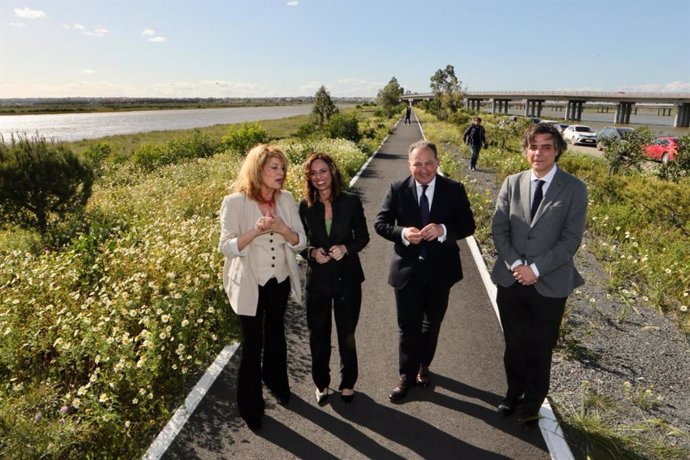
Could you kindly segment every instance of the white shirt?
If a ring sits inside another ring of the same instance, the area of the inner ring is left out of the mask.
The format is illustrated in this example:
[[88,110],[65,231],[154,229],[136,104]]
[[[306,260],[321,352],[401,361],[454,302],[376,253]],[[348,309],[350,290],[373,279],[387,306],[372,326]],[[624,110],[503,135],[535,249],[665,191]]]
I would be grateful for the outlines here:
[[[436,175],[429,184],[427,184],[427,189],[425,194],[428,200],[429,204],[429,211],[431,212],[435,188]],[[423,185],[415,180],[415,182],[418,200],[418,205],[420,202],[423,190]],[[439,224],[443,229],[443,234],[439,236],[438,241],[442,243],[446,240],[447,236],[447,230],[445,224]],[[401,234],[401,238],[404,245],[407,246],[411,243],[406,239],[403,231]]]

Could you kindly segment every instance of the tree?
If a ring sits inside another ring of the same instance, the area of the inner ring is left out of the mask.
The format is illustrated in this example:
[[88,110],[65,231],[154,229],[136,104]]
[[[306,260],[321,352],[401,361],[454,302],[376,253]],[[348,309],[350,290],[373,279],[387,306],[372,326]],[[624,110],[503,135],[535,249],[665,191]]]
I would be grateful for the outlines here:
[[400,98],[402,89],[399,84],[396,78],[392,77],[388,84],[384,88],[378,92],[377,98],[377,102],[383,109],[387,117],[392,118],[393,114],[399,112],[401,100]]
[[314,96],[314,105],[312,109],[312,114],[315,118],[317,125],[321,127],[328,123],[332,115],[338,112],[338,110],[325,87],[322,85]]
[[46,233],[51,216],[55,215],[59,218],[83,208],[90,197],[94,176],[93,169],[62,144],[56,144],[39,137],[32,138],[20,137],[17,141],[14,137],[9,144],[0,143],[0,212],[3,224],[13,220],[21,226],[36,228],[42,235]]
[[431,81],[430,86],[440,107],[454,113],[462,107],[462,97],[461,84],[456,75],[453,65],[447,65],[445,69],[438,69],[435,74],[431,77]]

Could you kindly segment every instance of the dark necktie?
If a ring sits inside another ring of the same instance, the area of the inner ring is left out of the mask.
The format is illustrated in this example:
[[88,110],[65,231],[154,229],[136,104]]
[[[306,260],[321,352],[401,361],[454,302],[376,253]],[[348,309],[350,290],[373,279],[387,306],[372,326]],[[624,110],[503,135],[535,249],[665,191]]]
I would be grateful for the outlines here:
[[533,220],[536,213],[543,198],[543,192],[542,188],[545,182],[544,180],[537,180],[537,187],[534,196],[531,209],[531,220]]
[[[430,211],[428,198],[426,195],[426,191],[429,185],[422,185],[422,193],[420,199],[420,212],[422,224],[422,228],[428,224],[430,219]],[[420,250],[420,255],[423,259],[427,259],[426,242],[422,240]]]

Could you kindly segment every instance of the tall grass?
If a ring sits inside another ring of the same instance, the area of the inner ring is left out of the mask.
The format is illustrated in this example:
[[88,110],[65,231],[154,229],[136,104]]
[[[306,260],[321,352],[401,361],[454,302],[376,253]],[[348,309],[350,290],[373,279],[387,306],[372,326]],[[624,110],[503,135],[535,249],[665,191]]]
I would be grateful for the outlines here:
[[[180,158],[181,163],[160,166],[148,173],[130,162],[114,163],[106,160],[85,213],[61,229],[67,237],[51,249],[31,232],[0,232],[0,376],[0,458],[98,458],[139,456],[186,395],[186,391],[225,345],[238,339],[237,324],[221,286],[222,257],[217,252],[219,206],[243,158],[232,150],[208,157]],[[286,186],[297,198],[301,195],[301,162],[311,149],[332,154],[348,179],[368,157],[352,142],[340,140],[314,141],[308,145],[294,138],[279,141],[291,159]]]

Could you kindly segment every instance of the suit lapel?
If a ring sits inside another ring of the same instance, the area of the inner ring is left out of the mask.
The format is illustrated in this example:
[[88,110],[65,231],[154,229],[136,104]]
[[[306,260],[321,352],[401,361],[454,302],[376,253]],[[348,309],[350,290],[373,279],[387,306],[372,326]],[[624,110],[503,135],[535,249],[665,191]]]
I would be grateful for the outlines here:
[[526,222],[530,222],[531,208],[531,196],[530,189],[531,175],[530,171],[526,171],[526,172],[522,174],[519,181],[520,195],[522,199],[522,207]]

